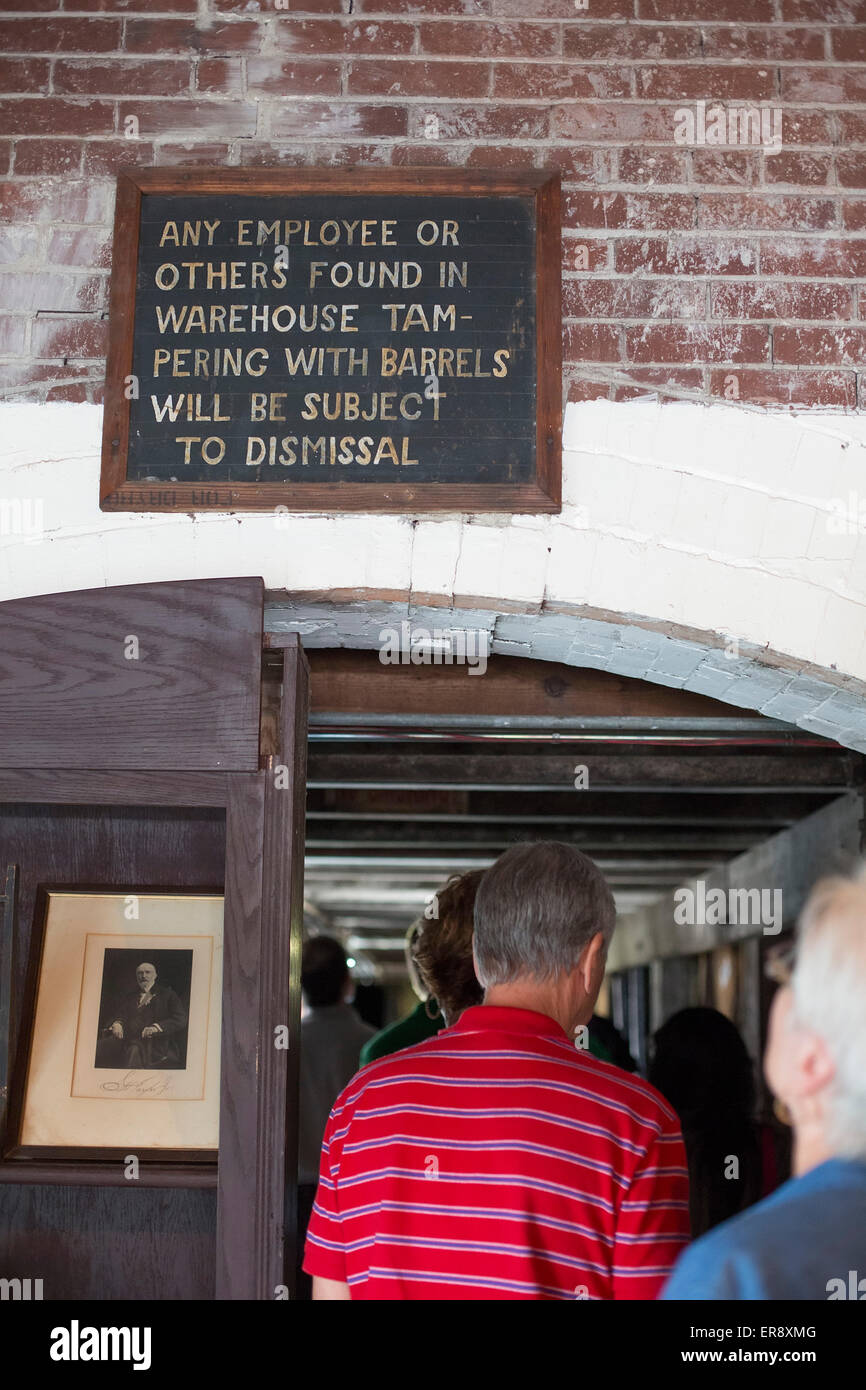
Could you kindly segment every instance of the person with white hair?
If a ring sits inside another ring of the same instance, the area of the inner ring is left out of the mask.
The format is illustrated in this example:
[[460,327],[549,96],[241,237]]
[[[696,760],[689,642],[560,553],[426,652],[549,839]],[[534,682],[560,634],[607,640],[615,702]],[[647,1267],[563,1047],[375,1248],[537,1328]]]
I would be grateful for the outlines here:
[[866,946],[866,870],[851,878],[826,878],[810,893],[798,925],[794,966],[772,1002],[764,1070],[769,1087],[788,1113],[793,1129],[793,1177],[767,1199],[715,1228],[684,1252],[661,1296],[667,1300],[824,1300],[866,1298]]

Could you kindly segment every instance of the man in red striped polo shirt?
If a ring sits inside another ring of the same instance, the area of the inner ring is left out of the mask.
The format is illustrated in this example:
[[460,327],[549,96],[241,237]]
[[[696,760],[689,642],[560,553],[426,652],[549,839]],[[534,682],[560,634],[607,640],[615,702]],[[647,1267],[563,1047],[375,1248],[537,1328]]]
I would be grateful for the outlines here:
[[687,1164],[676,1114],[648,1083],[590,1055],[575,1043],[593,1013],[615,920],[614,897],[593,861],[569,845],[550,842],[514,846],[486,872],[476,898],[474,956],[485,1000],[436,1037],[365,1067],[339,1096],[326,1127],[317,1195],[307,1239],[304,1267],[314,1278],[314,1299],[654,1299],[689,1236]]

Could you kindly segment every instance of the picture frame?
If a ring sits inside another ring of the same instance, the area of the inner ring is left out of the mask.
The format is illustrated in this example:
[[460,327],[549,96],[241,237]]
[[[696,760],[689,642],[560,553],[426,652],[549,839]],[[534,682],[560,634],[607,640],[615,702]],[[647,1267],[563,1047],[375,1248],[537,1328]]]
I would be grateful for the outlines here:
[[[562,483],[562,314],[560,177],[554,170],[211,168],[122,169],[117,177],[100,490],[102,510],[134,512],[269,511],[273,513],[560,512]],[[298,245],[260,245],[255,227],[291,228],[303,227]],[[347,246],[329,239],[340,217],[344,226],[380,226],[377,252],[374,233]],[[361,283],[361,264],[401,270],[386,289]],[[327,355],[336,341],[341,352],[369,350],[369,362],[348,367]],[[317,249],[306,234],[311,211],[330,230]],[[287,345],[295,357],[316,349],[321,363],[286,366]],[[467,245],[445,231],[464,207]],[[417,244],[426,223],[439,228],[435,244]],[[185,230],[207,242],[189,250]],[[286,251],[287,262],[268,268],[277,250]],[[416,366],[403,362],[406,348],[416,351]],[[386,240],[385,222],[393,219],[394,235]],[[397,354],[384,365],[382,346]],[[247,362],[246,347],[261,355]]]
[[41,885],[37,892],[21,1041],[13,1073],[4,1160],[68,1159],[217,1162],[219,1136],[224,895],[215,890]]

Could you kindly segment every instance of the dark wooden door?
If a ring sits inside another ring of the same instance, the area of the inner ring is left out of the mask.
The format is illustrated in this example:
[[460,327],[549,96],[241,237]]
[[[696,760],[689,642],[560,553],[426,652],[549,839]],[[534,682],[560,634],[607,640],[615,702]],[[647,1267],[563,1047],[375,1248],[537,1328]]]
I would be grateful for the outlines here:
[[[14,865],[18,908],[0,914],[0,1019],[10,1063],[0,1089],[20,1073],[29,1023],[21,1006],[23,981],[33,954],[36,894],[46,884],[217,890],[225,898],[219,1162],[142,1164],[139,1180],[127,1181],[118,1163],[22,1159],[0,1133],[0,1278],[41,1279],[45,1299],[268,1299],[281,1296],[284,1279],[284,1196],[294,1211],[294,1133],[303,883],[304,808],[308,667],[297,638],[288,637],[281,652],[282,693],[265,749],[260,732],[263,588],[259,578],[134,586],[0,603],[0,882]],[[289,1025],[290,1049],[274,1046],[275,1028]],[[137,656],[128,658],[129,637],[136,637]]]

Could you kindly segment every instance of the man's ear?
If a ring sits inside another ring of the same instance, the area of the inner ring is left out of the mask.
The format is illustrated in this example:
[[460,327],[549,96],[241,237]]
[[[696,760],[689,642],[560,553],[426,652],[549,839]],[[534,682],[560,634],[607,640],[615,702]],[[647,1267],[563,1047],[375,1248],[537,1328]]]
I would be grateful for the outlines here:
[[800,1038],[796,1056],[796,1075],[795,1084],[800,1096],[809,1097],[823,1090],[832,1081],[835,1074],[835,1065],[827,1045],[821,1037],[810,1032]]
[[603,933],[598,930],[584,948],[581,954],[580,967],[586,994],[594,998],[600,987],[604,973],[606,961],[606,948]]

